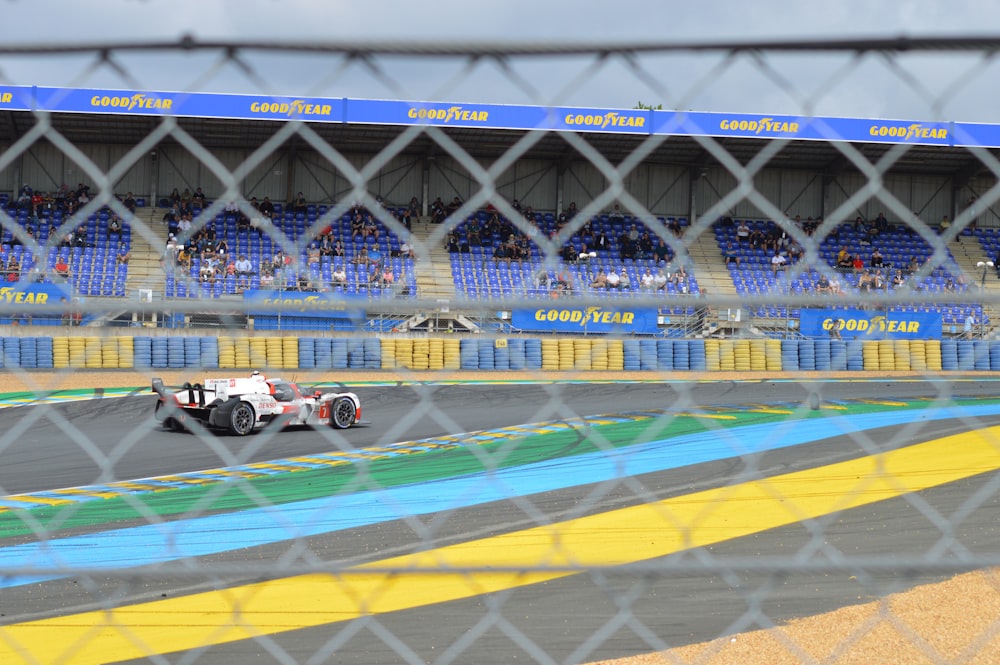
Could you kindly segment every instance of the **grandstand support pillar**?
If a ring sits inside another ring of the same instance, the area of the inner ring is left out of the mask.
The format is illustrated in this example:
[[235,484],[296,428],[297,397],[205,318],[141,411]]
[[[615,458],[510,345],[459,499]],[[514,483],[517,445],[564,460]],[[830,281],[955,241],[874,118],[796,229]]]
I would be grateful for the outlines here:
[[150,174],[149,197],[148,205],[153,208],[158,207],[158,198],[157,185],[159,181],[159,169],[158,148],[154,147],[150,152]]
[[296,195],[297,190],[295,186],[296,171],[297,153],[296,149],[294,145],[290,145],[287,149],[286,158],[287,167],[286,188],[286,199],[289,203],[294,200]]
[[421,177],[421,216],[426,218],[428,214],[429,199],[430,193],[429,187],[430,175],[430,163],[433,159],[431,155],[426,155],[422,162]]
[[698,212],[697,200],[698,190],[698,182],[707,175],[707,169],[703,167],[691,167],[689,170],[689,209],[688,213],[689,223],[692,225],[697,222]]

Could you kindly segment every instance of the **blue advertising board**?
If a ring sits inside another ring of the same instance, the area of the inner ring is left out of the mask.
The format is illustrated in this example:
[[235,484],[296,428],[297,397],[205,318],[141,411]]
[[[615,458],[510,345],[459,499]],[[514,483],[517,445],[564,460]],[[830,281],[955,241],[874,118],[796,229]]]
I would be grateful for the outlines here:
[[836,328],[842,339],[940,339],[942,332],[942,315],[938,312],[915,312],[871,311],[856,309],[802,309],[800,316],[800,333],[807,337],[830,337],[832,329]]
[[524,331],[541,332],[595,333],[652,334],[658,333],[658,311],[656,307],[636,308],[622,307],[582,306],[578,307],[555,303],[539,307],[513,310],[511,314],[511,324],[513,328]]
[[248,315],[265,316],[272,316],[280,313],[297,316],[320,318],[362,320],[366,317],[362,305],[364,298],[350,298],[343,295],[330,292],[310,292],[271,290],[251,290],[244,292],[244,301]]
[[0,110],[71,113],[190,117],[280,121],[297,120],[325,123],[412,125],[475,128],[699,136],[959,146],[1000,147],[1000,125],[995,124],[782,115],[574,107],[553,107],[493,104],[231,94],[216,93],[62,88],[19,86],[0,86]]

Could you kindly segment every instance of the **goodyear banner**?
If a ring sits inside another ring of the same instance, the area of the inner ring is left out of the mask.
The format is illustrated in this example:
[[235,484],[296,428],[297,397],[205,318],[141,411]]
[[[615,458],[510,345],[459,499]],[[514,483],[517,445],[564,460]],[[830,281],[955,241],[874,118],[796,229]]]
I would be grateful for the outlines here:
[[73,294],[69,288],[61,285],[46,283],[19,283],[0,288],[0,303],[7,312],[15,310],[19,313],[47,307],[49,311],[63,303],[71,303]]
[[843,339],[940,339],[942,335],[942,318],[939,312],[878,312],[855,309],[839,310],[802,309],[800,317],[800,332],[807,337],[829,337],[838,335]]
[[349,299],[340,294],[325,292],[309,292],[270,290],[252,290],[244,292],[244,302],[249,315],[265,316],[284,315],[317,318],[344,319],[359,321],[365,319],[365,311],[360,305],[364,298]]
[[659,332],[657,322],[658,312],[656,308],[639,308],[617,307],[555,305],[535,308],[513,310],[511,316],[511,324],[513,328],[524,331],[541,332],[654,334]]
[[277,96],[214,93],[0,86],[0,110],[69,113],[192,117],[279,121],[302,120],[307,122],[398,125],[430,125],[474,128],[728,137],[957,146],[1000,147],[1000,124],[878,119],[632,109],[609,109],[578,107],[553,107],[468,103]]

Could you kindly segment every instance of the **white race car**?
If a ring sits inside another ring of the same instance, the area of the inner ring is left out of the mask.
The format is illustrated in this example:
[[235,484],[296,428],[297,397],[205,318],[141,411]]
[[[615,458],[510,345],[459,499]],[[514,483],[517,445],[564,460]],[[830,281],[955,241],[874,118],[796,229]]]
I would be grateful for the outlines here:
[[349,392],[323,392],[318,390],[311,394],[303,394],[296,384],[278,379],[269,379],[256,370],[250,377],[209,379],[203,384],[184,384],[180,390],[167,389],[159,378],[152,379],[152,390],[159,395],[155,412],[157,419],[170,429],[183,430],[189,421],[194,420],[209,428],[226,429],[236,435],[243,436],[278,419],[285,425],[308,425],[329,426],[341,429],[360,423],[362,405],[356,394]]

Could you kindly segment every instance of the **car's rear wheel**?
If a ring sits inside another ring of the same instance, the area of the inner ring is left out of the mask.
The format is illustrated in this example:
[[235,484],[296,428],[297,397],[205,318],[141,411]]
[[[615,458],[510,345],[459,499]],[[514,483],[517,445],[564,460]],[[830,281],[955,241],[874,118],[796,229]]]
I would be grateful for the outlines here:
[[251,405],[245,402],[241,402],[232,409],[230,416],[230,429],[233,434],[240,436],[244,436],[248,434],[253,430],[256,419],[255,413]]
[[349,428],[354,423],[356,416],[356,407],[353,401],[345,396],[337,399],[333,402],[331,409],[331,425],[336,428],[341,429]]

